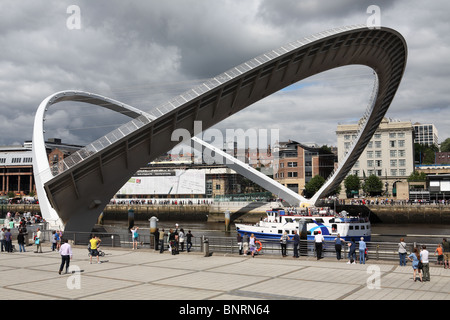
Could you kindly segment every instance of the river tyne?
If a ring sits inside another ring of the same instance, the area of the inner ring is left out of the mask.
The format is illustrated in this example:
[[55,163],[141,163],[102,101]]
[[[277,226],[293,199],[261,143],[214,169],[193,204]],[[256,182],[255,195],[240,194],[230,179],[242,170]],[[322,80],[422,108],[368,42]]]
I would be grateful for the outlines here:
[[[398,243],[400,238],[404,238],[406,243],[433,244],[442,243],[442,238],[446,237],[450,239],[450,225],[434,224],[399,224],[371,223],[372,233],[371,242],[387,242]],[[193,221],[157,221],[157,228],[164,228],[166,232],[171,228],[175,229],[178,222],[178,228],[183,228],[186,233],[189,229],[195,237],[207,236],[224,237],[236,237],[237,233],[233,223],[230,224],[230,232],[225,231],[225,224],[217,222]],[[113,228],[126,229],[129,223],[123,220],[119,221],[105,220],[103,226],[109,226]],[[140,228],[144,229],[149,229],[149,221],[135,221],[134,224]]]

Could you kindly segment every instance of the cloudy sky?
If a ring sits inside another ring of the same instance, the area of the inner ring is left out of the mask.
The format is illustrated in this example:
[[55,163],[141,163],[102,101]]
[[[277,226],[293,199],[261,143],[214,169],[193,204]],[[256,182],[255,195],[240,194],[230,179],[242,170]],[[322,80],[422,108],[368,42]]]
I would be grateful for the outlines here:
[[[164,1],[74,0],[1,0],[0,23],[0,145],[22,144],[26,140],[31,140],[34,115],[39,104],[49,95],[62,90],[77,89],[108,96],[146,111],[216,75],[263,53],[314,33],[340,26],[366,23],[371,14],[366,12],[369,5],[377,5],[380,9],[381,25],[398,30],[406,39],[408,46],[408,64],[402,83],[387,114],[391,118],[406,121],[436,124],[441,142],[450,136],[450,27],[448,16],[450,4],[447,0],[433,1],[372,1],[350,0],[335,1],[301,0],[168,0]],[[366,109],[374,80],[371,70],[361,66],[340,68],[315,76],[264,99],[217,125],[218,129],[253,129],[268,128],[279,129],[280,140],[290,139],[306,143],[336,145],[335,131],[339,123],[355,123]],[[85,104],[66,103],[55,106],[48,114],[45,124],[46,138],[60,137],[65,143],[86,144],[114,129],[128,119]],[[72,11],[70,5],[76,5],[80,11]]]

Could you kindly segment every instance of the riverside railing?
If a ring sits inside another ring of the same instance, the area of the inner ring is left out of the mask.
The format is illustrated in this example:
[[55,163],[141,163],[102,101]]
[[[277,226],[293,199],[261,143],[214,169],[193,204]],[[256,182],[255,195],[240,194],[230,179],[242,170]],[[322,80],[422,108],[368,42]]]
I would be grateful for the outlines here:
[[[69,239],[72,244],[80,246],[88,245],[89,241],[93,234],[99,237],[101,241],[101,245],[104,251],[109,247],[126,248],[133,248],[133,241],[131,233],[127,231],[122,233],[109,233],[97,232],[93,233],[79,232],[64,232],[63,237]],[[205,252],[205,248],[211,254],[217,253],[226,254],[239,254],[239,245],[235,237],[196,236],[192,238],[192,246],[191,251],[196,252]],[[388,242],[366,242],[368,252],[367,256],[367,260],[399,260],[398,243]],[[155,236],[146,230],[139,231],[138,246],[141,249],[160,250],[159,243],[156,246]],[[259,240],[263,247],[256,253],[259,255],[281,256],[281,247],[278,241]],[[426,245],[429,255],[430,263],[436,263],[438,257],[434,254],[438,244],[414,243],[407,243],[406,247],[408,255],[412,252],[415,246],[421,247],[422,245]],[[316,257],[315,245],[313,240],[301,240],[299,246],[299,256]],[[322,257],[331,258],[336,258],[336,251],[334,241],[325,241],[323,245],[323,250]],[[348,260],[349,249],[346,242],[342,247],[341,256],[343,260]],[[287,256],[293,256],[293,244],[291,240],[287,246]],[[46,230],[44,236],[45,242],[50,241],[51,237],[51,231]],[[164,236],[164,250],[169,251],[168,236]],[[359,258],[358,242],[356,251],[357,263]],[[185,241],[184,246],[184,251],[186,251],[187,244]]]

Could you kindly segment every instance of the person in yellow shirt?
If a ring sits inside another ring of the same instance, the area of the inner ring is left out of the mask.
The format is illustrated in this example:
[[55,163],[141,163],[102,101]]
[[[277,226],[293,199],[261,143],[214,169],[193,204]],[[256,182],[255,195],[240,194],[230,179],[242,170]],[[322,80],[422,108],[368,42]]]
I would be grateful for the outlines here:
[[100,263],[99,259],[99,255],[98,248],[100,244],[101,240],[95,235],[93,235],[89,242],[90,244],[91,255],[90,256],[90,265],[92,262],[92,257],[95,256],[97,257],[97,261],[98,265]]

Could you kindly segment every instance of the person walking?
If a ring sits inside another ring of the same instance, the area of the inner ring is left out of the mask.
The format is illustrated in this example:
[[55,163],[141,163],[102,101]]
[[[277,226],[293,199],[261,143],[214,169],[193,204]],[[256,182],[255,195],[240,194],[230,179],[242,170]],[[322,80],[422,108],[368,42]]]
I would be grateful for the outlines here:
[[399,260],[400,266],[406,266],[406,254],[407,256],[406,243],[404,242],[404,238],[401,238],[399,243],[398,244],[398,248]]
[[444,269],[446,269],[450,267],[449,265],[450,253],[450,245],[447,241],[447,239],[445,236],[443,239],[442,245],[444,260]]
[[63,243],[60,248],[59,252],[61,256],[61,264],[59,270],[59,274],[61,274],[64,267],[65,265],[65,273],[68,273],[69,265],[72,258],[72,249],[67,239],[63,239]]
[[336,256],[337,260],[341,260],[342,256],[341,258],[342,244],[345,242],[340,238],[340,234],[339,233],[335,239],[335,246]]
[[299,258],[298,248],[299,246],[300,241],[300,237],[297,232],[298,231],[294,230],[294,234],[293,238],[294,244],[294,252],[293,257],[295,258]]
[[359,258],[360,264],[365,264],[365,252],[367,247],[365,242],[364,241],[364,237],[361,237],[359,243]]
[[21,228],[17,237],[17,239],[19,248],[19,252],[26,252],[25,247],[25,237],[23,232]]
[[316,251],[317,259],[318,260],[322,258],[322,254],[324,238],[320,231],[319,230],[315,236],[315,247]]
[[427,249],[426,251],[426,245],[422,245],[422,249],[420,253],[420,257],[422,264],[423,281],[430,281],[429,262],[429,253]]
[[413,275],[413,279],[415,283],[416,281],[416,274],[418,270],[420,280],[422,283],[422,275],[421,270],[419,266],[420,258],[420,254],[417,248],[414,248],[413,253],[411,253],[408,257],[409,260],[412,261]]
[[280,239],[280,241],[282,257],[286,257],[287,255],[287,243],[290,239],[286,231],[285,230]]
[[192,237],[194,237],[191,232],[191,230],[188,230],[188,233],[186,235],[186,241],[187,247],[186,245],[187,252],[191,252],[190,251],[192,247]]
[[54,251],[55,251],[55,250],[57,246],[56,232],[54,229],[52,232],[51,239],[52,247],[51,245],[51,250]]

